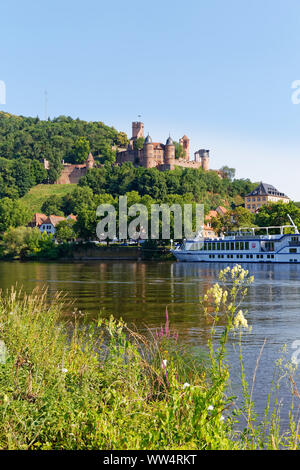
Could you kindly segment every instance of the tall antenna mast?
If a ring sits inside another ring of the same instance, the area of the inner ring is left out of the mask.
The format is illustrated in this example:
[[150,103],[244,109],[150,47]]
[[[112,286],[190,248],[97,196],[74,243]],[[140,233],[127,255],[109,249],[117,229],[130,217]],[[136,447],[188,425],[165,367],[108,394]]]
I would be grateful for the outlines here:
[[48,94],[46,89],[44,93],[45,93],[45,121],[49,120],[48,119]]

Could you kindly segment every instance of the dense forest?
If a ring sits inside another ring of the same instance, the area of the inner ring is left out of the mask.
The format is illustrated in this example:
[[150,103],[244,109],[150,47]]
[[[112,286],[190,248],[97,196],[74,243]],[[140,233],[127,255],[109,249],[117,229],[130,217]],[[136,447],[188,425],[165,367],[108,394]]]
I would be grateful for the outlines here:
[[[37,118],[18,116],[0,112],[0,197],[20,197],[27,192],[29,188],[36,184],[43,182],[53,183],[61,173],[61,160],[79,164],[89,151],[101,162],[114,160],[114,152],[111,146],[118,145],[126,145],[127,139],[126,134],[105,125],[101,122],[89,122],[64,116],[60,116],[52,120],[44,121]],[[43,172],[42,159],[47,159],[50,164],[49,172]]]

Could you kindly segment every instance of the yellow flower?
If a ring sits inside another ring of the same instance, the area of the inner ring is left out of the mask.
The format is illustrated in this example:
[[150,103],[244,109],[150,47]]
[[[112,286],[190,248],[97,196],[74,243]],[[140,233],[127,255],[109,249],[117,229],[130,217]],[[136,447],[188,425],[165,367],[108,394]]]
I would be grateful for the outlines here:
[[241,326],[245,328],[248,328],[248,324],[246,319],[243,314],[242,310],[240,310],[237,314],[235,318],[234,319],[233,324],[235,328],[239,328],[237,327]]

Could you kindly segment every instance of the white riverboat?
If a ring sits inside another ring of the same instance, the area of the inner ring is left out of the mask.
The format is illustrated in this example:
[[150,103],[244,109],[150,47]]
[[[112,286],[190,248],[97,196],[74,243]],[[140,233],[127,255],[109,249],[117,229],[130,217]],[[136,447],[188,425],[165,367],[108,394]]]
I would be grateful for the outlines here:
[[[200,235],[192,240],[184,240],[183,243],[171,250],[178,261],[191,262],[214,262],[239,263],[300,263],[300,235],[296,226],[293,221],[289,216],[292,225],[287,225],[276,227],[259,227],[241,228],[236,232],[222,237],[211,239],[204,239]],[[289,229],[293,228],[293,233],[284,233]],[[264,231],[264,234],[255,234]],[[271,235],[270,232],[279,232]]]

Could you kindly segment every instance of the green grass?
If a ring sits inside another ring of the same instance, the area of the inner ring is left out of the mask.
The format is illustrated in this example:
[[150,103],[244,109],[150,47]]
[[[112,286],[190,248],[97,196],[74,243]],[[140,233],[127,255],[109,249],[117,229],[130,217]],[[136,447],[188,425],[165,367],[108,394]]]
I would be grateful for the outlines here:
[[56,195],[62,197],[69,193],[73,191],[77,185],[75,184],[64,184],[60,185],[50,184],[40,184],[30,189],[30,191],[21,199],[29,208],[33,212],[41,212],[41,208],[43,203],[49,196]]
[[[244,406],[236,407],[234,397],[228,396],[227,384],[230,379],[230,370],[226,362],[226,342],[233,328],[247,328],[247,322],[239,307],[252,280],[239,265],[231,270],[227,268],[220,273],[220,283],[211,288],[202,299],[203,313],[212,326],[211,335],[208,339],[210,353],[196,360],[178,343],[176,334],[170,329],[167,311],[164,328],[144,335],[131,330],[120,320],[100,318],[85,324],[83,314],[75,310],[68,320],[62,321],[63,299],[53,297],[50,306],[46,299],[46,294],[37,291],[28,297],[14,290],[0,295],[0,337],[2,344],[0,351],[0,449],[44,449],[161,450],[261,449],[299,448],[299,424],[290,419],[290,426],[284,435],[280,435],[278,409],[271,410],[268,403],[263,424],[257,424],[252,397],[243,373]],[[243,433],[235,430],[236,419],[242,412],[248,422]],[[216,324],[224,330],[218,346],[212,347]]]

